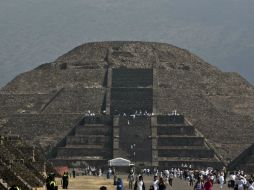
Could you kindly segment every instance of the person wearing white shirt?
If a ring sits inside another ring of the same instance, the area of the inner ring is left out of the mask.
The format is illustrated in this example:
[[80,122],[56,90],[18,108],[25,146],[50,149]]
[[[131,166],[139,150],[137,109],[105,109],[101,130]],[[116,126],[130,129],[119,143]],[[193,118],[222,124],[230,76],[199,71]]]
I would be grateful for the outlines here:
[[238,190],[244,190],[244,185],[245,181],[243,176],[239,176],[236,181],[236,185],[238,186]]
[[231,173],[229,177],[229,183],[230,181],[229,187],[234,188],[235,184],[236,176],[234,173]]
[[141,177],[140,175],[137,181],[136,181],[134,186],[134,190],[145,190],[145,185],[143,179],[142,175]]
[[252,182],[248,188],[248,190],[254,190],[254,182]]
[[156,190],[160,189],[159,188],[158,183],[159,183],[158,176],[154,176],[153,184],[151,185],[153,185],[153,189]]
[[219,177],[220,190],[221,188],[222,190],[224,183],[224,176],[222,172]]

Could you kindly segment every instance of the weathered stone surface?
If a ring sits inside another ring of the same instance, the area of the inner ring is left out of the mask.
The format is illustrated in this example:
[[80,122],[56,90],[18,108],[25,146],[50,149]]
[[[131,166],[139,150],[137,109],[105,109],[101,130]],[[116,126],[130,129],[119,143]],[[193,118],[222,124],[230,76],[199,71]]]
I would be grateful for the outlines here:
[[49,172],[53,171],[52,166],[47,162],[43,152],[39,147],[29,145],[25,143],[17,136],[10,136],[6,137],[2,136],[0,138],[1,142],[0,147],[0,164],[1,168],[0,173],[0,177],[7,183],[9,187],[13,185],[16,185],[25,190],[28,190],[34,187],[41,187],[45,184],[45,179],[44,172]]
[[[97,113],[105,108],[106,91],[111,87],[107,84],[109,68],[139,68],[153,69],[153,112],[160,114],[166,114],[176,109],[188,118],[218,151],[225,161],[231,161],[253,142],[254,131],[252,127],[254,123],[253,109],[254,89],[246,80],[236,73],[224,73],[186,50],[168,44],[158,43],[136,42],[100,42],[96,43],[88,43],[80,46],[63,55],[52,63],[45,64],[31,71],[21,74],[0,90],[0,131],[18,133],[26,137],[32,142],[38,141],[45,148],[50,144],[55,144],[66,135],[74,127],[76,122],[87,109]],[[31,118],[45,118],[37,124],[26,114],[32,114]],[[59,114],[58,119],[49,119]],[[37,125],[40,126],[37,133]]]

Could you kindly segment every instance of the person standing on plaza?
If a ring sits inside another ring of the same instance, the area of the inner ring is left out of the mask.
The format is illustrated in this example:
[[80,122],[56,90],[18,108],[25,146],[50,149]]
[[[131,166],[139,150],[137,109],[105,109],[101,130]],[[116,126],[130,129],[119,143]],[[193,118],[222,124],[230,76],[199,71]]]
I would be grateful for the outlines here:
[[116,184],[116,190],[124,190],[123,183],[121,178],[118,178]]
[[223,173],[221,173],[218,180],[219,180],[220,188],[221,190],[223,188],[224,182],[224,177]]
[[159,187],[158,190],[166,190],[166,186],[164,181],[162,177],[160,177],[158,187]]
[[194,190],[204,190],[204,185],[200,177],[198,177],[197,181],[194,186]]
[[128,178],[129,190],[133,190],[133,184],[135,179],[134,172],[135,171],[131,170],[128,176]]
[[141,177],[140,175],[137,181],[136,181],[134,186],[134,190],[145,190],[145,185],[143,179],[142,175]]
[[158,176],[156,174],[154,177],[153,184],[153,188],[154,190],[158,190],[159,188],[158,184],[159,184]]
[[210,178],[211,177],[207,177],[206,181],[204,185],[204,190],[212,190],[213,184]]

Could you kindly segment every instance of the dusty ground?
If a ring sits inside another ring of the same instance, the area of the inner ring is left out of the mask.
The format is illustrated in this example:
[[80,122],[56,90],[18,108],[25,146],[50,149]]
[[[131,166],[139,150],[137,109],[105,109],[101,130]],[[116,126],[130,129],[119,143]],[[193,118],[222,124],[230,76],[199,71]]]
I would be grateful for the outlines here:
[[[113,186],[113,179],[106,179],[106,177],[104,176],[100,177],[86,176],[79,176],[74,179],[70,177],[69,190],[98,190],[100,186],[105,186],[109,189],[107,190],[113,190],[117,189]],[[167,186],[168,190],[193,190],[193,187],[188,186],[188,182],[177,179],[174,179],[173,183],[173,187],[171,187]],[[146,187],[147,190],[149,189],[149,185],[150,186],[152,181],[152,177],[147,177],[147,175],[144,179]],[[124,190],[128,190],[128,187],[127,176],[121,176],[124,182]],[[213,188],[213,190],[219,190],[219,187],[216,183]],[[60,179],[58,179],[59,190],[62,190],[60,183]],[[225,184],[225,186],[223,188],[224,190],[228,190],[228,189]]]

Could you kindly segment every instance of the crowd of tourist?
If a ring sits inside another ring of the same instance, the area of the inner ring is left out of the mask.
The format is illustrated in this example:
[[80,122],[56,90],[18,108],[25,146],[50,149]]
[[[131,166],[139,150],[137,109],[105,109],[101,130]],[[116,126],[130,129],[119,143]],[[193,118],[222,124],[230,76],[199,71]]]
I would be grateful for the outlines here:
[[[174,179],[179,178],[183,183],[187,183],[192,189],[197,190],[212,190],[214,185],[214,184],[218,184],[220,189],[224,189],[226,186],[235,190],[254,190],[254,179],[252,175],[247,175],[242,171],[227,173],[225,169],[220,171],[212,169],[213,168],[208,168],[204,170],[197,170],[189,168],[180,169],[178,168],[171,168],[173,169],[160,171],[156,169],[153,170],[149,169],[142,169],[139,173],[135,173],[133,169],[130,172],[127,179],[128,181],[128,190],[146,190],[145,186],[149,187],[149,190],[166,190],[167,187],[174,187]],[[123,190],[123,183],[122,179],[115,174],[113,179],[116,190]],[[145,184],[143,178],[146,176],[154,176],[149,184]],[[111,169],[107,172],[111,174]],[[110,178],[110,176],[107,177]]]
[[[254,176],[250,175],[247,175],[242,171],[227,172],[225,168],[219,171],[212,168],[203,169],[199,170],[191,168],[191,165],[183,168],[173,168],[168,170],[164,170],[160,171],[156,168],[152,169],[143,169],[137,172],[133,169],[130,169],[127,179],[128,183],[128,187],[124,189],[133,190],[143,190],[147,189],[152,190],[158,190],[175,189],[176,186],[174,182],[177,178],[180,182],[188,184],[189,188],[195,190],[213,190],[214,183],[219,185],[219,189],[225,189],[226,186],[234,190],[254,190]],[[118,176],[114,168],[109,168],[103,172],[102,170],[95,167],[89,166],[83,170],[81,170],[85,172],[80,174],[85,175],[97,176],[101,177],[105,173],[107,179],[113,179],[113,183],[116,190],[124,190],[123,180],[120,175]],[[49,175],[47,179],[47,190],[55,190],[55,184],[53,175]],[[68,173],[65,172],[62,177],[62,188],[67,189],[68,187]],[[69,176],[75,177],[75,171],[73,170],[69,174]],[[105,186],[100,187],[105,190]],[[148,182],[149,177],[151,181]],[[146,181],[143,179],[146,178]]]
[[[116,110],[114,111],[115,115],[126,117],[132,117],[134,119],[137,117],[143,116],[147,116],[149,117],[155,115],[152,111],[151,113],[146,110],[139,110],[139,111],[137,110],[133,113],[132,114],[128,114],[124,112],[122,113],[120,113]],[[91,111],[92,110],[87,110],[87,111],[84,116],[87,117],[93,117],[97,115],[96,113]],[[172,115],[176,116],[181,114],[177,113],[177,110],[173,110],[172,113],[168,113],[167,115],[172,116]],[[103,114],[105,115],[106,114],[106,110],[103,110],[102,113]]]

